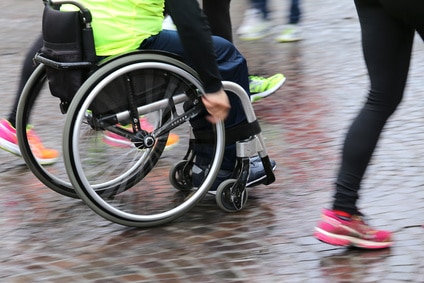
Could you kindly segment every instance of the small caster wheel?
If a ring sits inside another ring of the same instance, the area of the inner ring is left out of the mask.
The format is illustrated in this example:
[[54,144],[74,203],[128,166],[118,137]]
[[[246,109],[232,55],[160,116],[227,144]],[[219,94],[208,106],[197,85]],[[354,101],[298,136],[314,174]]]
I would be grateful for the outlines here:
[[241,210],[246,203],[247,203],[248,195],[246,188],[238,190],[232,187],[236,184],[237,179],[229,179],[222,182],[218,187],[216,193],[216,202],[220,208],[227,212],[235,212]]
[[187,161],[185,160],[181,160],[173,166],[170,172],[169,179],[171,184],[177,189],[181,191],[188,191],[192,189],[192,185],[191,172],[192,165]]

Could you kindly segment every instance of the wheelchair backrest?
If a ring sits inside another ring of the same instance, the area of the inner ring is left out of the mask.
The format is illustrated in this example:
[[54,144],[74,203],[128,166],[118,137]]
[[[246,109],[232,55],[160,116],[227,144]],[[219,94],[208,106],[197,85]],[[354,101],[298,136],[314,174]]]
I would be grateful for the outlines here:
[[[94,43],[93,32],[91,26],[91,15],[90,11],[77,2],[69,0],[43,0],[45,5],[42,22],[43,46],[39,54],[37,54],[35,60],[46,65],[46,72],[50,90],[53,96],[59,97],[61,101],[60,106],[63,113],[66,113],[69,104],[77,91],[87,77],[91,67],[97,60]],[[69,4],[76,7],[76,11],[61,11],[60,8],[63,4]]]

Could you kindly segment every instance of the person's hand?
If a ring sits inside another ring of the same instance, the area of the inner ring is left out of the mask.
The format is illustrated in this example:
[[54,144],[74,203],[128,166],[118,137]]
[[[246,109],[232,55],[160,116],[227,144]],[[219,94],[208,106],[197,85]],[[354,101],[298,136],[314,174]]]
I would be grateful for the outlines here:
[[217,123],[217,122],[225,120],[228,114],[230,107],[230,103],[227,95],[225,91],[222,89],[217,92],[213,93],[207,93],[202,96],[202,100],[204,105],[206,109],[210,115],[205,118],[212,123]]

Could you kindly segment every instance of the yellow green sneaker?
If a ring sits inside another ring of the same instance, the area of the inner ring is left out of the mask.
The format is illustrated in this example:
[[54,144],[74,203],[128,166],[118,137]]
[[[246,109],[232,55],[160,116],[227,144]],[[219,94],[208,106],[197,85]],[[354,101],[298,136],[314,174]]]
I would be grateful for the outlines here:
[[288,42],[294,42],[302,40],[301,32],[299,27],[295,24],[290,24],[285,26],[279,36],[276,37],[276,41],[279,42],[283,43]]
[[267,78],[258,76],[249,76],[249,82],[250,92],[251,96],[250,97],[252,102],[255,102],[270,95],[280,88],[286,81],[286,77],[282,74],[279,73]]

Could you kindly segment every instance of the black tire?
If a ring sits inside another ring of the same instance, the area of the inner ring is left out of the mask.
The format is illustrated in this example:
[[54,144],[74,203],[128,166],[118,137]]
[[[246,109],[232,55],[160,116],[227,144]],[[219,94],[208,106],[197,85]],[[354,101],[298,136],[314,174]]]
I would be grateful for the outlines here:
[[241,196],[236,196],[236,199],[233,199],[234,195],[232,195],[231,190],[237,180],[235,179],[229,179],[222,182],[218,187],[216,193],[216,202],[220,208],[227,212],[235,212],[241,210],[243,206],[247,203],[248,196],[248,192],[245,188]]
[[181,191],[187,191],[191,190],[193,186],[191,176],[191,171],[192,163],[190,166],[189,161],[183,160],[181,160],[173,166],[170,172],[169,179],[170,177],[170,183],[177,189]]

